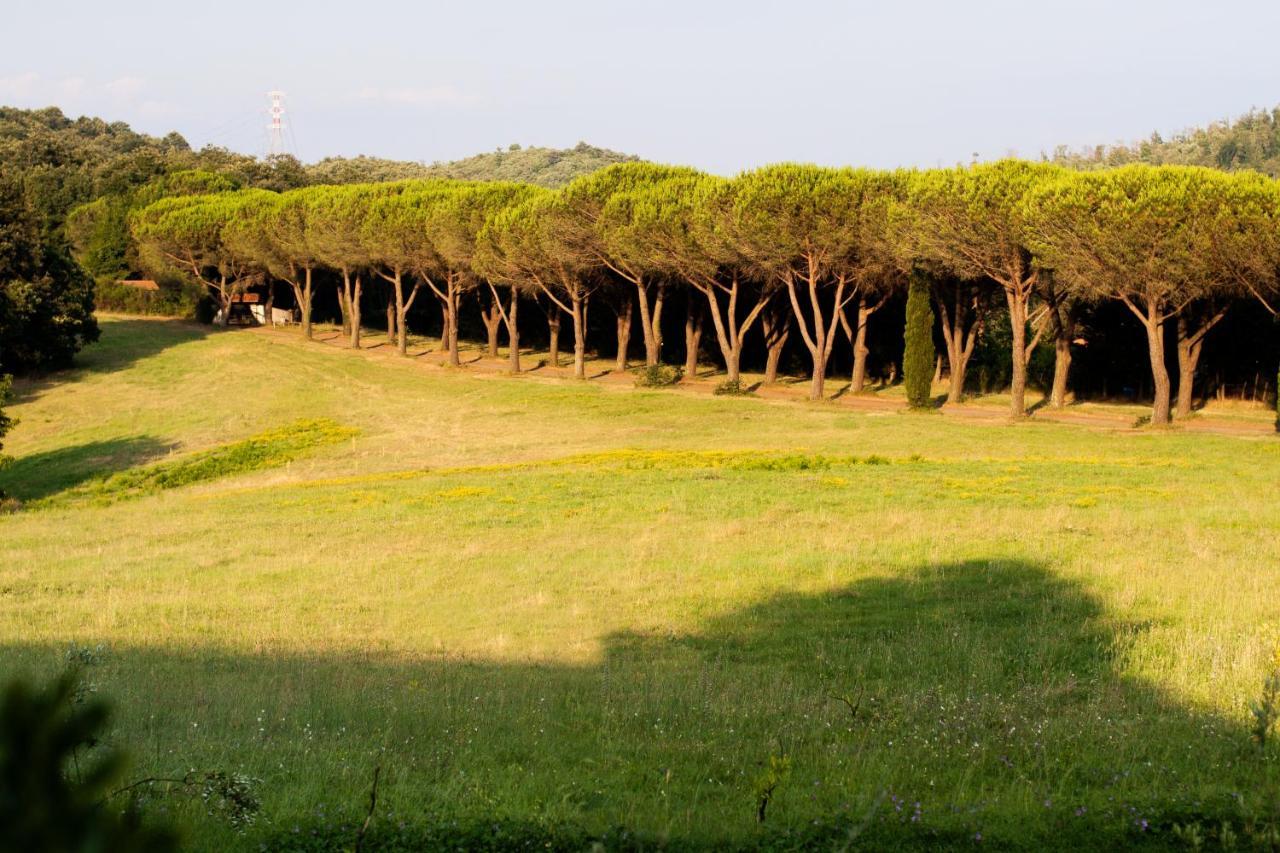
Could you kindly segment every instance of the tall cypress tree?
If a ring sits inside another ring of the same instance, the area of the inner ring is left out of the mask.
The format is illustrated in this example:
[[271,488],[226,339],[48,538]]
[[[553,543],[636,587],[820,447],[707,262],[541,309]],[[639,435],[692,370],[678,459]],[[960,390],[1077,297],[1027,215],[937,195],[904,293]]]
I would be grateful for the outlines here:
[[930,289],[926,275],[918,269],[913,269],[910,276],[906,310],[905,347],[903,366],[904,383],[909,404],[913,408],[928,408],[931,403],[931,387],[935,364],[935,349],[933,339],[934,316],[930,300]]

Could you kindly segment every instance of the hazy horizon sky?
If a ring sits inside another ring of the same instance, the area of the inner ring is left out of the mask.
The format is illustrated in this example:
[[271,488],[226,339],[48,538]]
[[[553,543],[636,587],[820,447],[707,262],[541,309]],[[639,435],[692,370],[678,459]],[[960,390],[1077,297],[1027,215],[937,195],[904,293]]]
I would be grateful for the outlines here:
[[1070,5],[996,0],[908,2],[676,2],[618,3],[552,0],[540,3],[316,2],[300,5],[232,0],[179,10],[179,4],[123,0],[109,5],[45,1],[6,11],[7,48],[0,58],[0,104],[23,107],[59,106],[71,116],[96,115],[157,136],[176,129],[196,148],[209,143],[259,155],[267,151],[267,90],[285,91],[289,150],[303,159],[362,154],[428,162],[454,159],[512,144],[564,147],[582,141],[660,161],[688,164],[725,174],[779,160],[878,166],[947,164],[1014,153],[1031,158],[1060,144],[1076,147],[1163,135],[1280,103],[1280,52],[1274,49],[1280,5],[1249,0],[1231,5],[1229,18],[1204,2],[1083,0]]

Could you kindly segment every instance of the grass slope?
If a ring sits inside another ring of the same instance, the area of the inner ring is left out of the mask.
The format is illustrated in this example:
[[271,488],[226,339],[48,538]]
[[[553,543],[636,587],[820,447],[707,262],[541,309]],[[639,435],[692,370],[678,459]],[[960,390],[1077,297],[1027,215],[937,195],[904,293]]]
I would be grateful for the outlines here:
[[[1279,444],[1273,439],[1099,431],[1052,424],[989,425],[939,417],[504,378],[369,359],[263,331],[222,332],[164,321],[109,319],[79,370],[20,388],[3,487],[41,506],[0,519],[0,671],[51,672],[70,642],[107,646],[93,679],[120,709],[109,741],[131,747],[139,774],[179,775],[192,767],[237,770],[262,780],[263,815],[243,836],[193,810],[180,812],[198,849],[350,849],[376,765],[383,778],[370,842],[445,845],[516,838],[572,848],[615,827],[610,843],[728,846],[860,841],[872,846],[1104,847],[1140,841],[1174,845],[1173,822],[1261,816],[1279,773],[1248,740],[1246,702],[1255,696],[1280,635]],[[62,500],[113,475],[193,460],[305,419],[355,431],[269,467],[233,466],[225,475],[110,503]],[[756,823],[762,791],[774,785],[765,823]]]

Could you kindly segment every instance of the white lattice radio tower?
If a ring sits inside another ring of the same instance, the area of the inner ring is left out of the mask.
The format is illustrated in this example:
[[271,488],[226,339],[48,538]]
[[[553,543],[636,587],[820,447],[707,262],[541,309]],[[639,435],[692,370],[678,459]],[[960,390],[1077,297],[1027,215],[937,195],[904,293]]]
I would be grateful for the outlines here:
[[269,134],[268,147],[268,156],[274,156],[286,153],[283,116],[284,112],[284,100],[285,92],[274,90],[268,93],[270,100],[270,123],[268,127]]

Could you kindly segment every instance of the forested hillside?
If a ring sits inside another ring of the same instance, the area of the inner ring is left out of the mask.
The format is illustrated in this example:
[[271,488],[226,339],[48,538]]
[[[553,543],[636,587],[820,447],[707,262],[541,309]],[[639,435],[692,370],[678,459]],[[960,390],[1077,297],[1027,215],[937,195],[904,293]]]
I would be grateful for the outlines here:
[[[42,291],[64,304],[85,306],[47,334],[59,339],[52,350],[69,357],[85,334],[92,338],[92,305],[118,310],[184,314],[193,311],[201,290],[178,278],[164,276],[140,261],[125,224],[130,211],[165,196],[241,188],[281,192],[319,184],[377,183],[407,179],[445,178],[512,181],[554,188],[613,163],[634,161],[639,158],[580,143],[571,149],[514,146],[452,162],[431,164],[370,157],[331,157],[308,165],[289,155],[260,158],[209,145],[196,152],[177,131],[160,138],[136,132],[125,123],[90,117],[70,118],[54,107],[30,111],[0,106],[0,173],[16,184],[7,201],[22,206],[7,213],[6,223],[39,221],[38,257],[45,259],[19,273],[5,269],[6,280],[40,281]],[[46,336],[33,326],[41,312],[23,303],[32,291],[5,284],[0,299],[0,322],[13,326],[20,317],[26,338]],[[17,357],[5,343],[20,336],[0,330],[0,358],[10,370],[37,367],[42,361]],[[115,285],[120,278],[160,277],[161,293],[153,296]],[[90,276],[81,275],[72,257]]]
[[428,163],[364,156],[327,158],[307,165],[288,155],[262,159],[210,145],[194,151],[182,135],[174,131],[161,138],[135,132],[128,124],[91,117],[70,118],[54,107],[32,111],[0,106],[0,168],[8,175],[22,178],[34,206],[51,221],[59,222],[72,207],[99,197],[122,193],[171,171],[199,169],[223,175],[235,184],[277,191],[318,184],[372,183],[408,179],[442,178],[515,181],[554,188],[614,163],[635,161],[640,158],[579,142],[573,149],[515,146],[454,161]]
[[304,167],[310,184],[338,184],[386,181],[416,178],[447,178],[467,180],[496,180],[526,183],[552,188],[563,186],[577,177],[594,172],[614,163],[636,161],[640,158],[581,143],[570,149],[511,146],[506,149],[445,163],[426,164],[360,156],[354,158],[332,157]]
[[1074,151],[1062,146],[1054,150],[1051,160],[1073,168],[1092,169],[1138,163],[1204,166],[1229,170],[1251,169],[1274,177],[1280,175],[1280,107],[1268,110],[1255,110],[1233,121],[1223,121],[1181,132],[1166,140],[1158,133],[1153,133],[1149,139],[1129,144],[1102,145]]

